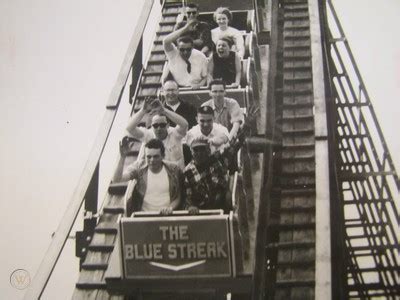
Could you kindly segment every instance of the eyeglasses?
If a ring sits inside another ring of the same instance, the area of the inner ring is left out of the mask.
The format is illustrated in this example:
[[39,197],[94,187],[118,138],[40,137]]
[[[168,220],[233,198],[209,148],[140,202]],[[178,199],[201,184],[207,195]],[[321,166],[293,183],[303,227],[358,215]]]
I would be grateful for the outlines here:
[[197,11],[187,11],[186,14],[188,15],[193,14],[193,15],[197,14]]
[[179,51],[182,52],[191,52],[192,51],[192,47],[188,47],[190,48],[179,48]]
[[167,124],[165,123],[156,123],[152,124],[152,127],[155,129],[162,128],[166,128]]

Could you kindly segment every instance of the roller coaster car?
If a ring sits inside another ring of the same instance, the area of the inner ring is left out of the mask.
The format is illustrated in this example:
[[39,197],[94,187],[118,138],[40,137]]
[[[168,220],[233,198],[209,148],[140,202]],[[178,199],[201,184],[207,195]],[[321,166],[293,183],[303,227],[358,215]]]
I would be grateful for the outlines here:
[[243,262],[242,243],[237,219],[232,212],[224,215],[222,210],[203,210],[197,216],[190,215],[185,211],[176,211],[172,216],[162,216],[153,213],[139,212],[134,213],[132,217],[120,217],[118,240],[111,257],[109,266],[105,275],[108,291],[112,293],[130,295],[178,292],[186,294],[204,293],[205,289],[221,292],[231,292],[241,294],[250,292],[251,284],[251,273],[246,273],[243,268]]

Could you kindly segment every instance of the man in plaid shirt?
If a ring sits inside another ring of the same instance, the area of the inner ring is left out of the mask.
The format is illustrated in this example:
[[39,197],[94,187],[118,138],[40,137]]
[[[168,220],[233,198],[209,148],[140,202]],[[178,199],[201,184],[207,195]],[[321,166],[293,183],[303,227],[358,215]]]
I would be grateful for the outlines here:
[[232,208],[229,190],[228,176],[228,171],[231,161],[236,158],[236,154],[243,143],[244,139],[250,128],[249,124],[245,124],[235,139],[231,140],[229,146],[224,149],[222,153],[218,151],[211,154],[210,143],[208,139],[204,137],[199,137],[193,140],[190,145],[193,157],[192,161],[184,168],[184,185],[186,192],[186,197],[185,208],[192,214],[198,214],[199,209],[223,209],[226,214]]

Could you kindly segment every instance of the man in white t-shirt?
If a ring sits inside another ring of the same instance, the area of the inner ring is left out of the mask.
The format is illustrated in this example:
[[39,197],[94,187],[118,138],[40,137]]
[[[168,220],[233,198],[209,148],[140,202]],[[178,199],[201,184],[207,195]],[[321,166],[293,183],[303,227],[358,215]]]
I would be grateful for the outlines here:
[[[139,164],[143,162],[145,158],[144,153],[144,144],[154,138],[161,140],[165,147],[165,161],[176,163],[182,170],[184,167],[184,162],[182,146],[182,140],[186,134],[188,126],[188,122],[183,117],[172,111],[165,109],[158,99],[151,99],[149,98],[144,101],[142,108],[132,116],[128,123],[127,130],[130,135],[143,143],[139,153],[137,160]],[[149,114],[154,113],[151,120],[151,129],[140,127],[138,125],[147,113]],[[167,118],[176,124],[178,124],[174,127],[170,127]]]
[[[162,82],[164,82],[168,79],[169,75],[172,75],[173,79],[177,82],[179,86],[186,87],[198,88],[205,85],[207,77],[207,65],[208,61],[205,55],[200,51],[193,48],[193,40],[190,36],[184,35],[189,32],[192,27],[194,27],[197,21],[191,20],[183,27],[172,32],[165,37],[163,41],[163,45],[167,58],[168,62],[163,74]],[[177,42],[177,46],[173,45],[176,40]]]
[[162,214],[171,214],[173,210],[177,209],[181,201],[181,193],[182,171],[176,164],[170,163],[163,161],[165,154],[164,144],[159,139],[152,139],[145,144],[145,149],[146,165],[135,165],[122,175],[122,180],[129,180],[136,179],[136,184],[134,190],[134,194],[132,198],[133,202],[127,203],[127,215],[131,215],[132,211],[156,211]]
[[222,150],[229,140],[229,134],[228,129],[224,126],[220,124],[214,123],[214,110],[209,106],[200,106],[197,111],[197,120],[198,124],[188,131],[186,138],[186,143],[191,146],[192,140],[202,137],[206,138],[210,144],[211,153]]

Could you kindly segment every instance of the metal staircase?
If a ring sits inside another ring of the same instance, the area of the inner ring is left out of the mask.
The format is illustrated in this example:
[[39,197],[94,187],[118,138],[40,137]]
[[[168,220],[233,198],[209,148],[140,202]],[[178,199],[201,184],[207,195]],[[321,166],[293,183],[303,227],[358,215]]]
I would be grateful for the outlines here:
[[335,245],[339,252],[337,261],[343,280],[339,283],[343,298],[368,299],[374,297],[385,297],[385,299],[396,299],[400,295],[399,262],[399,194],[400,182],[367,91],[345,35],[331,1],[327,0],[325,10],[325,44],[330,87],[330,110],[332,133],[330,138],[333,146],[338,199],[335,205],[335,213],[338,221],[334,223],[337,234]]

